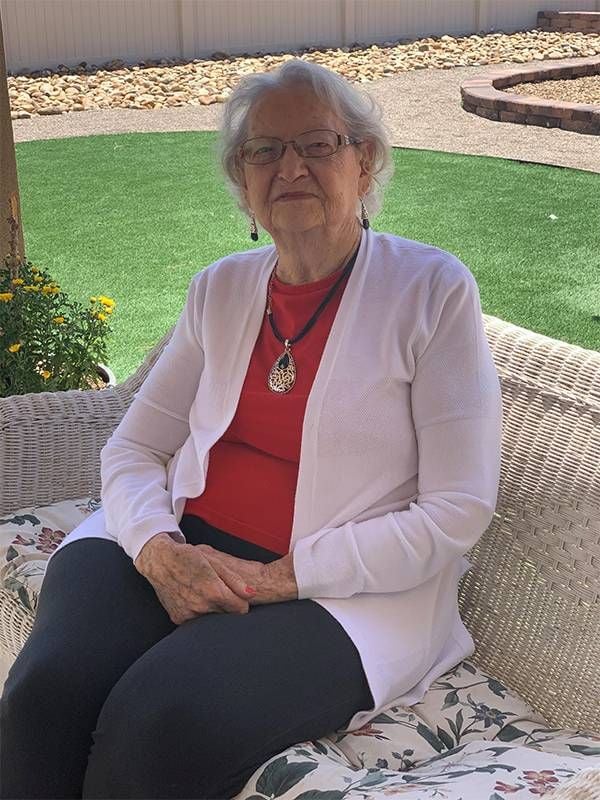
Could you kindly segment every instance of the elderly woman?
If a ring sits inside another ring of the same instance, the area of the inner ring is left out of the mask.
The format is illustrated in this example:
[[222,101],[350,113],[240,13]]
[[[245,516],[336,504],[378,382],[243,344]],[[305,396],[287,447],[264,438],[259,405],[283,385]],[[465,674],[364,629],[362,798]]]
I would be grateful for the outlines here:
[[222,163],[256,239],[258,223],[275,243],[225,257],[194,275],[173,335],[102,452],[102,507],[67,537],[52,555],[41,591],[34,629],[8,676],[1,706],[1,798],[230,798],[239,793],[257,768],[290,745],[341,730],[356,731],[392,702],[408,706],[421,700],[430,683],[475,651],[473,641],[458,615],[457,586],[469,563],[464,557],[494,517],[500,470],[501,400],[499,381],[485,335],[477,284],[468,268],[447,251],[369,228],[390,163],[389,145],[373,102],[323,67],[295,60],[272,72],[249,77],[233,93],[224,112]]

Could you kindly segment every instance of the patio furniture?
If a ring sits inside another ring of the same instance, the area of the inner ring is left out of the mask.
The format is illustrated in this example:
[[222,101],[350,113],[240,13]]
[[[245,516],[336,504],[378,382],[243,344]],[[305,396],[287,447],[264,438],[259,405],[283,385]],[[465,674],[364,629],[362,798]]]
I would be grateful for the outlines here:
[[[298,743],[260,767],[237,798],[262,796],[289,799],[312,789],[368,798],[397,793],[409,799],[443,797],[449,800],[502,800],[504,791],[517,800],[555,788],[551,800],[600,798],[600,361],[600,353],[555,340],[488,315],[482,317],[500,378],[503,397],[502,469],[497,506],[492,523],[467,556],[474,567],[462,578],[459,596],[461,614],[476,643],[475,655],[435,682],[421,702],[407,709],[393,704],[357,732],[336,731],[314,742]],[[24,395],[0,399],[0,653],[6,671],[30,634],[46,561],[60,539],[100,504],[99,453],[172,334],[171,328],[130,378],[113,388]]]

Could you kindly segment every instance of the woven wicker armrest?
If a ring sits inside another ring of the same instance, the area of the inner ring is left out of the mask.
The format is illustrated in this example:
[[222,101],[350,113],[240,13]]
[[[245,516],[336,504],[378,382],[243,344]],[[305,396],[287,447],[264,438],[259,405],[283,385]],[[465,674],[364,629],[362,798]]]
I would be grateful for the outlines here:
[[503,405],[502,468],[495,516],[487,531],[467,556],[474,567],[462,579],[459,599],[462,619],[475,639],[477,664],[506,682],[554,724],[600,730],[600,354],[516,326],[484,314],[486,333],[501,382]]
[[0,399],[0,514],[5,514],[23,507],[48,504],[58,501],[100,495],[100,451],[125,413],[138,389],[172,335],[173,326],[153,348],[140,366],[128,379],[114,387],[98,390],[75,390],[24,394]]

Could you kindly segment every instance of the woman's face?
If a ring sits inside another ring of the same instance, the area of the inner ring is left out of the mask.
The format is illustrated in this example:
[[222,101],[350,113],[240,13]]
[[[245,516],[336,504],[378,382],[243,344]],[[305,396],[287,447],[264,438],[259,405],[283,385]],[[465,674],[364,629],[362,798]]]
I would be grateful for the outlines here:
[[[290,143],[279,160],[264,165],[253,165],[241,162],[242,185],[247,203],[261,226],[276,239],[279,233],[305,231],[320,227],[329,229],[356,225],[356,200],[368,191],[371,178],[368,173],[374,149],[371,141],[358,145],[341,146],[333,155],[322,158],[301,158]],[[250,112],[248,138],[269,136],[288,141],[307,131],[325,129],[352,136],[342,121],[306,87],[300,86],[293,89],[272,90],[263,96]]]

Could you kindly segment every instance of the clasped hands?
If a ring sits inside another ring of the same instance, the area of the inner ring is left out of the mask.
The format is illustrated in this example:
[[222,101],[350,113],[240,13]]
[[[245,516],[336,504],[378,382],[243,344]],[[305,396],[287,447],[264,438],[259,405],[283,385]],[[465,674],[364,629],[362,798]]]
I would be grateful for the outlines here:
[[[135,567],[152,585],[160,601],[174,624],[179,624],[206,613],[248,613],[249,606],[298,599],[298,588],[295,580],[291,553],[267,564],[256,561],[241,559],[219,551],[207,544],[195,545],[176,543],[166,532],[155,536],[143,547],[135,561]],[[247,586],[255,588],[257,593],[247,592]]]

